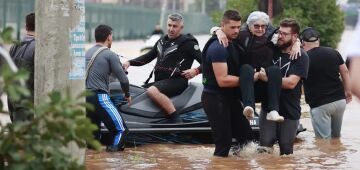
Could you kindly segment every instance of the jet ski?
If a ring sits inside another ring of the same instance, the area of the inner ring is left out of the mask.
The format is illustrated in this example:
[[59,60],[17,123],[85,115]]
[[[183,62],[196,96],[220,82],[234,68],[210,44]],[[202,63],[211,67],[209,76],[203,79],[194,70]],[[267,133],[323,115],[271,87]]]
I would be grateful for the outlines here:
[[[179,113],[176,119],[172,119],[166,118],[164,112],[147,96],[145,88],[134,85],[130,85],[130,94],[132,97],[132,102],[130,106],[124,99],[124,96],[119,82],[110,82],[110,96],[119,110],[129,130],[127,141],[133,144],[150,143],[210,143],[212,142],[210,125],[201,103],[201,96],[203,89],[203,85],[199,83],[190,82],[188,87],[180,95],[172,97],[171,99],[174,104],[176,109]],[[254,134],[254,138],[258,138],[259,132],[259,115],[255,112],[255,117],[249,121]],[[298,133],[306,130],[299,124]],[[105,134],[108,130],[103,127],[101,131]]]
[[[203,89],[203,85],[198,83],[190,82],[188,87],[180,95],[172,97],[171,99],[178,113],[178,117],[175,119],[170,119],[166,117],[164,112],[154,103],[151,100],[146,93],[146,89],[135,85],[130,85],[130,94],[132,97],[132,102],[130,106],[124,100],[122,91],[119,82],[112,82],[110,85],[110,95],[125,121],[128,128],[131,133],[147,133],[158,132],[162,133],[171,132],[211,132],[211,131],[207,117],[202,107],[201,100],[201,96]],[[258,122],[258,116],[257,116],[249,121],[254,131],[259,131]]]

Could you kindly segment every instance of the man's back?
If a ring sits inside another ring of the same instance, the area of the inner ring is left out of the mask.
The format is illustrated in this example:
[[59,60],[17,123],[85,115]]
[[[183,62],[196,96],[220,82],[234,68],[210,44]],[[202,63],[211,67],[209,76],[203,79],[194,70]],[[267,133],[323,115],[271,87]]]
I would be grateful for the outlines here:
[[327,47],[317,47],[307,51],[309,56],[310,62],[308,78],[305,82],[305,89],[306,99],[309,104],[314,107],[331,102],[346,98],[345,97],[344,88],[340,79],[339,74],[339,66],[345,63],[344,62],[339,52],[331,48]]
[[[98,54],[89,70],[88,77],[86,83],[86,87],[87,89],[96,90],[103,90],[107,92],[108,92],[109,78],[110,74],[113,73],[119,79],[120,83],[123,83],[128,84],[128,80],[126,75],[121,66],[120,60],[116,54],[107,48]],[[95,45],[95,46],[91,48],[86,52],[85,56],[86,60],[86,64],[88,64],[91,59],[91,58],[96,51],[101,47],[103,46],[99,45]]]
[[35,45],[35,41],[34,36],[30,36],[26,35],[19,45],[17,44],[11,47],[10,52],[10,54],[14,62],[17,66],[18,67],[26,70],[30,73],[29,78],[26,83],[27,88],[31,91],[32,95],[33,94],[34,88],[34,65]]
[[[29,73],[29,77],[27,81],[26,82],[26,86],[29,91],[30,91],[31,95],[25,98],[33,102],[34,100],[33,93],[34,95],[34,61],[35,45],[34,36],[26,36],[23,41],[19,44],[14,45],[10,50],[10,54],[14,62],[20,69],[24,69],[28,71]],[[8,104],[10,115],[10,119],[14,122],[19,121],[32,120],[33,118],[33,114],[30,110],[27,105],[24,105],[23,100],[18,101],[14,101],[9,95],[8,97]]]

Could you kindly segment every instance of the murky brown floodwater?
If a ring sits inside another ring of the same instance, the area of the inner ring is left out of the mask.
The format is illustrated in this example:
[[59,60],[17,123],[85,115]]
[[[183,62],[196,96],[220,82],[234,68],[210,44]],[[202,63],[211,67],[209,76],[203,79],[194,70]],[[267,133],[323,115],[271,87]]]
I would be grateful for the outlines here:
[[256,153],[257,144],[253,143],[240,152],[240,156],[234,156],[232,155],[227,158],[223,158],[213,157],[212,154],[214,149],[213,145],[200,145],[156,144],[151,144],[133,148],[126,148],[125,152],[112,153],[88,151],[86,159],[87,169],[91,170],[108,169],[360,169],[360,104],[355,102],[348,106],[344,116],[342,134],[341,139],[326,140],[315,140],[309,117],[301,120],[303,125],[309,130],[298,135],[294,149],[294,154],[290,156],[279,156],[278,146],[276,146],[273,154],[260,154]]

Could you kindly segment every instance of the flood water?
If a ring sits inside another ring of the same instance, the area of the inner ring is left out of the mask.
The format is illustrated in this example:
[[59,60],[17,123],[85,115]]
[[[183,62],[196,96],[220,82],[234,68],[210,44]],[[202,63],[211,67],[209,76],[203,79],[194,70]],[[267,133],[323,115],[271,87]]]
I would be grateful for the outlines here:
[[136,147],[128,148],[123,152],[112,153],[87,151],[86,162],[87,169],[91,170],[106,169],[360,169],[360,113],[360,103],[353,101],[346,109],[343,122],[342,135],[340,139],[323,140],[315,139],[311,125],[311,121],[309,117],[301,119],[301,123],[307,128],[307,132],[303,132],[298,135],[294,145],[294,154],[289,156],[279,156],[279,148],[275,144],[274,152],[270,154],[266,153],[261,154],[256,152],[257,144],[252,142],[241,151],[239,156],[235,156],[231,154],[228,158],[221,158],[212,156],[214,149],[214,145],[209,144],[203,145],[160,144],[147,144]]
[[[342,136],[340,139],[324,140],[315,139],[311,124],[310,117],[301,118],[301,122],[307,130],[298,135],[294,145],[294,154],[289,156],[279,156],[279,147],[275,145],[273,153],[269,154],[266,153],[260,154],[256,152],[257,147],[257,143],[252,143],[247,146],[241,151],[239,156],[235,156],[230,154],[228,158],[221,158],[212,156],[214,149],[214,145],[209,144],[203,145],[187,144],[189,145],[177,144],[147,144],[135,147],[126,148],[124,152],[111,153],[101,152],[87,151],[86,160],[86,165],[88,170],[111,169],[204,169],[305,169],[360,169],[360,102],[354,101],[346,107],[342,129]],[[112,50],[123,56],[121,59],[122,62],[133,58],[139,55],[139,49],[143,46],[144,42],[140,40],[132,41],[114,42]],[[131,84],[141,85],[151,71],[155,63],[154,62],[142,67],[130,67],[128,76]],[[343,35],[342,40],[339,46],[339,51],[343,54],[346,46],[346,42],[351,38],[352,30],[346,30]],[[197,36],[201,49],[209,37],[207,34],[203,36]],[[190,81],[201,82],[201,76],[198,76]],[[195,62],[193,68],[199,64]],[[88,44],[87,48],[92,46]]]

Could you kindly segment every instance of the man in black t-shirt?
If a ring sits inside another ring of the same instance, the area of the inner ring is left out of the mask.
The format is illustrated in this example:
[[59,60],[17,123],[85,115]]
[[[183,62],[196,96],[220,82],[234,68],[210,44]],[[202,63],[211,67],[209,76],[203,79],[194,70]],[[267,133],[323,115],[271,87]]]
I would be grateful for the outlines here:
[[[214,156],[224,157],[228,156],[232,141],[232,135],[236,138],[240,146],[246,144],[252,137],[252,131],[249,122],[242,113],[239,84],[239,68],[242,63],[240,60],[244,57],[244,51],[239,47],[237,43],[230,42],[228,47],[224,47],[217,41],[216,37],[212,37],[206,44],[203,51],[202,59],[203,79],[204,89],[202,95],[202,102],[204,110],[209,120],[213,135],[215,146]],[[241,23],[241,18],[238,12],[233,10],[229,10],[224,13],[221,23],[221,30],[227,35],[228,39],[233,40],[238,36]]]
[[[343,115],[345,110],[346,104],[352,100],[352,95],[350,87],[350,81],[349,72],[345,63],[339,52],[329,47],[320,47],[320,35],[314,28],[308,28],[303,31],[301,35],[303,42],[303,47],[307,52],[310,59],[309,74],[307,79],[304,84],[306,102],[311,106],[311,118],[316,138],[321,138],[328,139],[332,137],[340,137],[341,128]],[[339,74],[340,72],[341,78],[340,80]]]
[[[300,57],[294,60],[290,60],[289,56],[289,52],[292,46],[298,37],[300,27],[296,20],[292,19],[285,19],[280,22],[280,27],[278,32],[279,36],[278,43],[280,50],[275,53],[274,60],[273,62],[281,68],[282,76],[282,89],[280,99],[280,106],[279,111],[280,115],[284,117],[284,121],[281,123],[277,123],[272,121],[266,120],[266,114],[262,113],[260,116],[260,145],[267,149],[266,147],[272,147],[277,139],[280,147],[280,155],[289,154],[293,154],[293,144],[297,131],[301,114],[301,109],[300,104],[302,80],[306,78],[308,73],[309,59],[306,53],[302,49]],[[266,76],[266,72],[261,72],[262,76]]]

